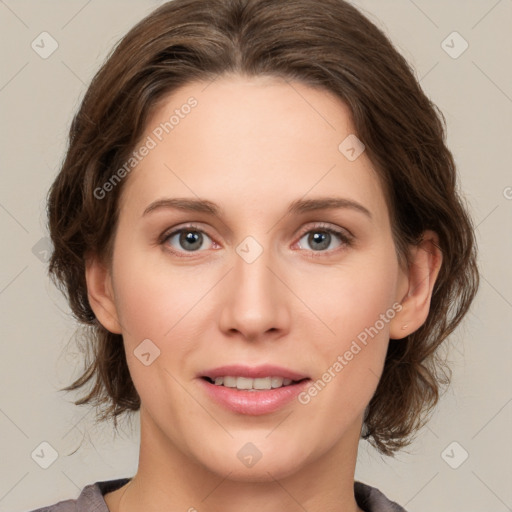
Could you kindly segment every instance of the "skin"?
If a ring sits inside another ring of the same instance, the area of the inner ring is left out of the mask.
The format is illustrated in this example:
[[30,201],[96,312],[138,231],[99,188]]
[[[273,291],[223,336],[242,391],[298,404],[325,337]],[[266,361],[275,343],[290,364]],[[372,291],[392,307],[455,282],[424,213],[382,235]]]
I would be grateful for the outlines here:
[[[380,183],[365,151],[352,163],[338,149],[340,142],[355,132],[348,107],[330,92],[274,78],[225,76],[210,84],[196,82],[183,87],[165,99],[149,120],[141,142],[193,95],[199,103],[125,178],[111,268],[93,255],[88,260],[86,274],[90,301],[100,323],[112,332],[123,334],[129,370],[141,400],[141,440],[138,472],[129,484],[105,496],[110,512],[179,510],[188,511],[329,511],[360,512],[353,495],[354,472],[364,410],[376,390],[390,337],[395,344],[422,325],[428,314],[433,286],[442,260],[435,232],[425,232],[423,244],[411,248],[412,266],[401,270],[391,235],[389,213]],[[381,315],[400,302],[403,307],[327,385],[305,405],[295,400],[276,412],[259,416],[236,414],[211,401],[202,390],[198,377],[201,371],[227,364],[277,364],[317,379],[347,350],[359,333],[374,325]],[[369,210],[371,218],[353,208],[329,209],[286,215],[286,208],[291,201],[332,195],[356,201]],[[224,210],[222,217],[161,207],[144,216],[145,209],[155,200],[180,197],[199,198],[215,202]],[[184,226],[191,221],[203,232],[203,243],[194,251],[176,236],[161,242],[161,235]],[[318,221],[353,237],[348,246],[334,234],[319,251],[311,236],[323,228],[315,228]],[[160,356],[146,367],[133,353],[143,339],[150,339],[160,350]],[[248,235],[256,239],[264,252],[250,264],[235,251]],[[245,467],[236,455],[248,441],[256,445],[263,456],[253,467]]]

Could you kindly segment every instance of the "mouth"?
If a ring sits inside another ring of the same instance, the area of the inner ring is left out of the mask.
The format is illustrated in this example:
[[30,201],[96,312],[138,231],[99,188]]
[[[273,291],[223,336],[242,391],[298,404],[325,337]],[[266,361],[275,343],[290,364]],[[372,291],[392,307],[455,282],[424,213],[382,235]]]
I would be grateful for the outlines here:
[[257,367],[249,367],[241,365],[229,365],[205,371],[202,375],[198,375],[201,386],[207,397],[218,405],[235,413],[253,416],[267,414],[279,410],[291,402],[312,381],[309,377],[294,371],[272,365],[265,365]]
[[262,391],[287,387],[309,379],[306,378],[295,380],[278,376],[271,376],[255,378],[236,376],[219,376],[214,379],[207,377],[201,377],[206,381],[216,386],[220,386],[235,389],[241,391]]

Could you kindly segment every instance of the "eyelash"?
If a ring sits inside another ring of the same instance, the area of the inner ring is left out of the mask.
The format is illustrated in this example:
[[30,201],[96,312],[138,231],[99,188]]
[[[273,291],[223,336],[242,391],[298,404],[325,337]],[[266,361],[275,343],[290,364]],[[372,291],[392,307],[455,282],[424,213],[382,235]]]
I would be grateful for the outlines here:
[[[340,239],[341,244],[338,248],[329,250],[318,251],[308,250],[312,253],[312,257],[317,257],[323,254],[331,255],[347,247],[351,247],[353,243],[353,236],[333,228],[328,225],[322,223],[318,223],[301,232],[299,236],[299,240],[301,239],[307,234],[311,232],[317,232],[328,233],[336,236]],[[198,232],[207,235],[213,242],[213,238],[208,233],[198,226],[192,223],[185,226],[183,226],[170,232],[166,232],[160,237],[159,244],[167,246],[167,250],[178,257],[188,258],[190,256],[183,256],[183,253],[188,251],[178,251],[171,249],[167,242],[174,236],[183,232]],[[190,254],[203,251],[189,251]]]

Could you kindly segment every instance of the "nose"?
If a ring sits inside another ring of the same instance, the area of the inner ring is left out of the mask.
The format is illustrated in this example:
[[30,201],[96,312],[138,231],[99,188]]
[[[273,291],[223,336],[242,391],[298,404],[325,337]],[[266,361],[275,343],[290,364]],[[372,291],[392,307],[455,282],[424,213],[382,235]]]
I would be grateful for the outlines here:
[[293,295],[287,286],[285,273],[266,249],[255,261],[249,262],[237,254],[234,260],[234,267],[226,277],[220,316],[220,328],[225,335],[233,337],[237,334],[249,341],[256,341],[270,338],[275,339],[284,335],[290,328],[291,311],[290,311]]

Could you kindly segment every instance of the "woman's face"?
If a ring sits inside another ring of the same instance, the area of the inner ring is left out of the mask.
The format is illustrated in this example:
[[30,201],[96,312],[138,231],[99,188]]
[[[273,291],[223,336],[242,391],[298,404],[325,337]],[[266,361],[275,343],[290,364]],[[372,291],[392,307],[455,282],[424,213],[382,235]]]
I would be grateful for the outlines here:
[[[330,92],[278,79],[224,77],[210,84],[193,82],[167,98],[152,116],[137,148],[137,166],[128,174],[121,198],[119,223],[115,240],[111,282],[117,318],[123,335],[130,372],[141,399],[142,442],[159,454],[174,454],[221,475],[240,480],[262,480],[282,477],[321,460],[339,459],[356,450],[363,413],[378,384],[398,304],[407,290],[406,276],[399,270],[384,193],[368,158],[355,138],[348,108]],[[289,383],[282,388],[245,391],[229,386],[266,388]],[[328,198],[340,201],[319,209],[316,202]],[[170,205],[179,198],[182,206]]]

